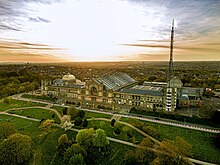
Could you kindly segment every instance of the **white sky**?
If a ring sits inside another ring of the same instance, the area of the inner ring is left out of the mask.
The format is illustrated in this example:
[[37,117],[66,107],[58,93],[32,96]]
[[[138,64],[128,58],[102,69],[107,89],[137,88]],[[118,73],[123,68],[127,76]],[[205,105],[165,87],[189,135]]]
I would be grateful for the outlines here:
[[[21,47],[21,49],[8,49],[9,52],[15,51],[19,53],[19,51],[25,51],[30,54],[35,53],[43,55],[53,55],[60,58],[73,61],[106,61],[129,60],[168,60],[169,56],[169,45],[171,25],[172,19],[175,19],[175,37],[174,50],[175,60],[220,60],[219,50],[220,52],[220,9],[220,0],[201,0],[203,1],[192,0],[175,0],[78,0],[22,0],[16,1],[14,0],[0,1],[0,29],[1,35],[0,41],[9,40],[21,42],[28,42],[34,44],[44,44],[56,48],[60,48],[64,50],[31,49],[27,50]],[[6,49],[0,46],[0,53],[7,60]]]
[[[152,30],[162,24],[163,14],[160,19],[158,16],[156,22],[154,15],[156,11],[153,9],[149,10],[147,14],[145,9],[140,5],[127,2],[129,1],[109,0],[67,0],[63,3],[55,3],[48,5],[37,3],[29,3],[27,7],[28,11],[29,17],[34,18],[43,18],[49,20],[49,23],[43,22],[31,21],[26,19],[20,20],[25,28],[25,31],[18,32],[14,35],[15,32],[11,31],[7,33],[7,37],[17,39],[28,42],[41,43],[51,45],[55,47],[68,49],[61,52],[57,52],[57,56],[62,56],[64,51],[65,55],[66,59],[81,61],[113,60],[118,58],[118,56],[125,56],[142,52],[146,52],[146,48],[132,47],[124,46],[121,44],[134,43],[139,39],[144,39],[146,36],[149,39],[160,39],[164,36],[157,36]],[[158,51],[158,49],[153,48],[148,48],[148,51]]]

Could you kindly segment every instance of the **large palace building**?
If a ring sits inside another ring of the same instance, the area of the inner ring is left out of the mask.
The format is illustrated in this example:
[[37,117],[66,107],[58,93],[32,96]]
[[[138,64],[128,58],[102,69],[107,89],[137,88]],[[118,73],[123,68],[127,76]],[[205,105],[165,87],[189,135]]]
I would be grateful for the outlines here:
[[117,73],[99,78],[95,78],[86,82],[82,82],[70,74],[64,75],[62,79],[57,79],[53,81],[49,80],[42,80],[41,89],[43,95],[54,97],[63,102],[69,102],[92,107],[96,107],[99,105],[115,109],[115,110],[124,108],[124,107],[128,108],[135,107],[142,109],[167,110],[167,88],[173,88],[174,92],[170,94],[172,99],[171,102],[175,108],[170,111],[174,111],[176,107],[181,107],[200,106],[201,102],[200,98],[201,98],[203,92],[203,88],[199,88],[183,87],[182,81],[175,77],[173,77],[168,83],[154,82],[144,82],[143,85],[138,85],[138,82],[136,81],[128,75],[124,73],[117,72]]
[[181,80],[174,76],[173,67],[173,49],[174,27],[174,21],[173,21],[171,33],[171,37],[170,56],[169,65],[166,82],[144,82],[143,85],[138,85],[138,82],[125,73],[117,73],[98,78],[94,78],[86,82],[82,82],[70,74],[64,75],[62,79],[57,79],[53,81],[49,80],[42,80],[41,88],[42,94],[54,97],[63,102],[68,102],[80,104],[80,105],[96,107],[101,105],[107,107],[117,110],[127,108],[136,107],[142,109],[150,109],[157,110],[174,111],[177,107],[181,107],[200,106],[201,102],[200,100],[203,92],[203,88],[197,88],[183,87]]

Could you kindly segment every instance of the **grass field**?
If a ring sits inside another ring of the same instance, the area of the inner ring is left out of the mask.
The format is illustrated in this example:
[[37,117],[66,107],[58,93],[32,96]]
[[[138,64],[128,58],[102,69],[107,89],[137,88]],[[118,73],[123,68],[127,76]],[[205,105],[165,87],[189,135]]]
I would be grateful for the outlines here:
[[[51,111],[38,108],[30,108],[32,109],[16,110],[10,110],[9,113],[12,113],[17,114],[23,116],[27,116],[37,119],[53,119],[56,123],[60,123],[60,121],[58,117],[55,113]],[[52,116],[54,113],[54,118],[52,118]]]
[[[203,160],[208,162],[212,162],[220,164],[220,150],[215,147],[213,143],[213,138],[216,134],[211,133],[188,129],[178,127],[170,126],[156,123],[141,121],[156,128],[160,133],[160,139],[157,140],[162,140],[166,139],[173,140],[178,136],[183,138],[186,142],[192,145],[192,148],[190,153],[192,158],[197,158],[195,159]],[[126,122],[131,123],[130,119],[126,118],[121,118],[121,120]]]
[[[136,131],[127,126],[125,126],[121,124],[116,124],[115,128],[114,126],[113,128],[108,121],[91,120],[90,122],[89,120],[89,124],[87,128],[92,128],[96,129],[100,128],[104,130],[105,130],[107,136],[115,138],[126,141],[137,143],[143,140],[144,136],[142,135]],[[134,137],[130,138],[126,135],[126,132],[129,130],[133,130],[132,133],[133,131],[133,136]],[[113,131],[117,128],[121,129],[120,130],[120,134],[118,135],[114,134]]]
[[55,109],[62,115],[63,115],[63,109],[66,107],[57,106],[53,106],[50,108]]
[[106,118],[111,119],[112,117],[112,115],[111,115],[100,113],[93,112],[85,111],[85,117],[88,119],[93,117],[96,118]]
[[25,101],[10,99],[10,103],[8,104],[7,104],[2,101],[1,100],[0,107],[0,111],[3,111],[8,109],[17,108],[23,107],[38,106],[46,106],[46,104],[39,103],[28,101],[30,102]]
[[[8,122],[13,125],[18,129],[24,128],[21,130],[23,131],[19,131],[20,133],[28,135],[33,139],[34,143],[34,147],[33,151],[35,156],[35,158],[30,160],[30,164],[34,164],[32,163],[35,162],[35,164],[43,165],[47,165],[49,164],[54,165],[61,164],[63,160],[54,159],[55,157],[57,143],[59,136],[65,133],[67,134],[69,139],[75,139],[77,132],[71,131],[70,130],[65,132],[59,128],[57,128],[53,127],[48,133],[38,128],[39,126],[39,122],[32,121],[15,117],[13,117],[6,115],[0,115],[0,122]],[[124,153],[129,150],[134,148],[124,145],[118,143],[110,142],[110,146],[109,146],[112,152],[109,153],[109,157],[103,158],[105,159],[100,160],[99,164],[102,165],[122,164],[122,162],[124,158]]]
[[[112,118],[112,115],[105,114],[101,113],[91,112],[87,111],[83,111],[85,112],[85,117],[88,119],[93,117],[100,118],[110,118],[108,119]],[[50,108],[55,109],[61,114],[63,114],[63,111],[64,107],[58,106],[53,106]]]
[[[58,137],[64,133],[68,134],[69,138],[75,138],[77,132],[69,131],[65,132],[58,128],[52,128],[48,133],[39,129],[39,122],[32,121],[15,117],[4,115],[0,115],[0,122],[8,122],[15,126],[18,129],[20,129],[20,133],[29,135],[33,140],[35,144],[34,149],[35,157],[36,164],[50,164],[50,162],[56,160],[53,160],[56,148],[57,142]],[[191,157],[197,159],[215,163],[220,164],[220,151],[214,146],[213,142],[213,138],[216,134],[209,133],[188,129],[149,122],[146,122],[147,124],[152,126],[157,129],[160,133],[160,141],[165,139],[174,140],[178,136],[182,137],[185,141],[192,145],[191,153]],[[143,136],[136,132],[134,132],[134,138],[128,138],[125,132],[129,129],[127,126],[119,125],[117,126],[121,131],[120,135],[113,134],[114,128],[110,126],[110,122],[102,121],[94,121],[89,122],[88,129],[89,127],[98,128],[103,128],[106,132],[107,136],[132,142],[137,142],[142,140]],[[103,160],[100,164],[114,164],[113,161],[117,164],[121,164],[125,152],[132,147],[111,142],[111,146],[114,151],[112,154],[111,161]],[[31,116],[38,119],[47,118],[51,119],[52,115],[49,111],[41,109],[27,109],[22,111],[18,110],[12,112],[24,116],[30,115]],[[43,106],[47,105],[38,103],[21,101],[17,100],[10,100],[10,104],[3,103],[1,100],[0,107],[0,111],[2,111],[13,108],[25,107],[36,106]],[[85,111],[85,116],[87,119],[92,118],[111,118],[113,115],[109,115],[91,112]],[[62,115],[63,107],[51,107],[57,110]],[[131,123],[130,119],[126,118],[121,118],[121,120],[126,122]]]

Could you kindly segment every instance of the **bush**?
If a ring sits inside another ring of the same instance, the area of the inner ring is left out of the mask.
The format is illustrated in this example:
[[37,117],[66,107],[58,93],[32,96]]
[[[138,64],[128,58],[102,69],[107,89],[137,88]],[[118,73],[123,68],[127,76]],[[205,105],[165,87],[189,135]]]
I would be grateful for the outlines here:
[[142,125],[144,126],[140,129],[151,136],[155,138],[159,138],[160,134],[154,127],[150,126]]
[[85,112],[81,110],[79,110],[79,112],[77,114],[78,117],[83,118],[85,116]]
[[11,103],[11,99],[10,98],[6,98],[2,101],[6,104],[10,104]]
[[220,149],[220,134],[217,134],[214,139],[214,143],[216,147]]
[[78,116],[75,120],[74,124],[77,126],[80,126],[82,123],[82,119],[79,117]]
[[111,126],[114,127],[116,121],[117,120],[113,119],[111,121]]
[[138,110],[134,107],[133,107],[129,110],[132,112],[134,112]]
[[97,108],[100,109],[105,109],[107,107],[100,105],[98,105]]
[[84,119],[82,125],[85,129],[88,125],[88,123],[87,119]]
[[63,115],[67,115],[67,108],[64,108],[63,111]]
[[132,134],[134,134],[132,130],[128,130],[130,131],[127,131],[126,135],[130,138],[131,138],[135,135]]
[[119,135],[121,131],[120,130],[119,128],[116,128],[114,131],[115,134]]

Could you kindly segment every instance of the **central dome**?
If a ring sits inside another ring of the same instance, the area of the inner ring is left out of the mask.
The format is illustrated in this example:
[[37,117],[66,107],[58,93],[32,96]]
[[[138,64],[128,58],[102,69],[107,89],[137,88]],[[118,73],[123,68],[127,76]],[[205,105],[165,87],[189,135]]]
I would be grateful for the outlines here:
[[70,81],[71,80],[75,80],[76,79],[75,76],[69,73],[68,74],[63,76],[62,80]]

